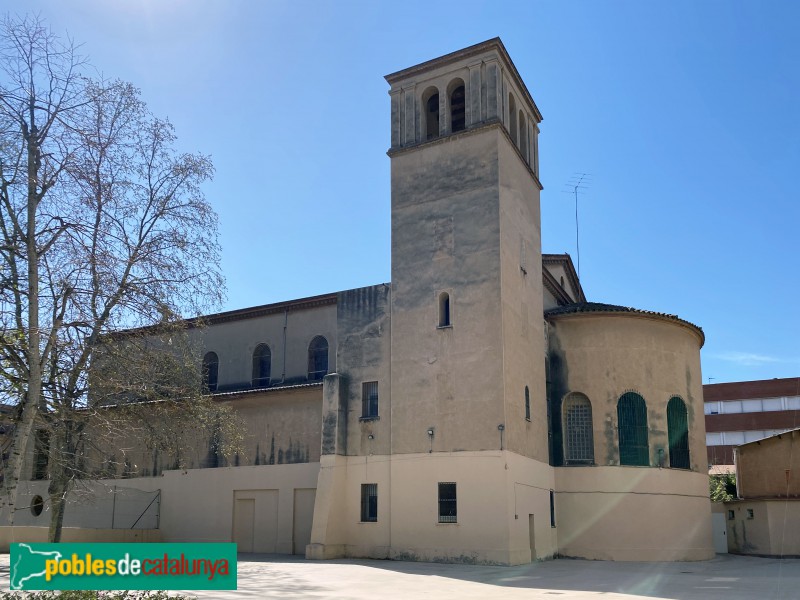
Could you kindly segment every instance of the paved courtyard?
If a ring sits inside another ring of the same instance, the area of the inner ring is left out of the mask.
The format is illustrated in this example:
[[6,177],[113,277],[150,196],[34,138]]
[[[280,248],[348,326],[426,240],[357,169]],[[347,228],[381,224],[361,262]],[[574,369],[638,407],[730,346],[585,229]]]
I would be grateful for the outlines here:
[[[195,597],[207,599],[261,598],[299,599],[456,599],[534,599],[551,600],[555,597],[600,600],[650,598],[689,600],[784,600],[800,598],[800,559],[784,560],[722,555],[710,561],[687,563],[630,563],[572,560],[558,560],[515,567],[494,567],[385,561],[347,560],[316,562],[294,557],[271,555],[241,555],[239,562],[239,589],[235,591],[191,592]],[[3,589],[7,589],[9,561],[8,554],[0,557],[0,574]]]

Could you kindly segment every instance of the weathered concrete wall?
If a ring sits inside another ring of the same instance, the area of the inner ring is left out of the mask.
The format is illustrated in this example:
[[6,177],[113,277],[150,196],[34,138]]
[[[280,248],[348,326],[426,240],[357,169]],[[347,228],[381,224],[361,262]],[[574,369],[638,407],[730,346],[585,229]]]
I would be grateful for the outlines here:
[[[493,132],[496,137],[500,170],[499,182],[501,303],[502,309],[502,344],[505,447],[514,452],[547,463],[547,439],[545,368],[546,351],[544,337],[540,211],[538,184],[503,129],[498,128]],[[526,421],[525,404],[525,390],[527,386],[530,398],[530,419]]]
[[[498,197],[498,126],[463,133],[392,156],[392,341],[391,353],[392,453],[410,453],[430,451],[444,451],[500,449],[498,425],[504,421],[502,387],[502,330],[500,280],[500,231]],[[444,291],[450,295],[451,327],[438,328],[438,297]],[[426,431],[432,427],[435,432],[431,441]]]
[[[338,293],[337,303],[337,372],[343,379],[343,401],[346,406],[346,441],[344,452],[351,455],[387,454],[390,450],[390,437],[392,408],[391,395],[391,351],[390,284],[382,284]],[[364,382],[378,382],[378,416],[364,417],[362,407]]]
[[737,492],[740,498],[779,497],[800,497],[800,431],[790,431],[767,439],[739,446],[735,450],[735,458],[737,481]]
[[708,478],[706,474],[679,470],[638,467],[573,467],[555,468],[557,524],[559,553],[564,556],[598,560],[645,561],[707,560],[714,557],[711,533],[711,512],[708,499]]
[[800,557],[800,502],[796,499],[766,499],[762,500],[738,500],[725,503],[726,512],[733,511],[733,519],[726,513],[727,532],[729,551],[733,553],[781,557]]
[[584,393],[592,403],[595,465],[619,465],[617,418],[617,402],[625,391],[635,391],[643,397],[647,405],[648,435],[651,465],[658,466],[660,448],[664,451],[664,466],[669,466],[669,449],[667,433],[667,404],[671,397],[678,396],[685,402],[687,408],[691,470],[707,474],[704,418],[700,361],[700,339],[690,328],[663,319],[627,314],[579,314],[551,317],[549,331],[550,363],[550,398],[553,412],[560,416],[562,399],[570,392]]

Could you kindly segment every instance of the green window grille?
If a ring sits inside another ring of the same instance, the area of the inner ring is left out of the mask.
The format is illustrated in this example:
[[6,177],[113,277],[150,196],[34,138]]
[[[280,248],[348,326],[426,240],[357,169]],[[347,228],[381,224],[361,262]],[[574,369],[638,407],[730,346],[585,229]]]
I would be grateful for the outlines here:
[[642,466],[649,466],[649,455],[647,417],[647,410],[645,400],[639,394],[632,392],[627,392],[620,397],[617,407],[620,463],[621,465]]
[[584,394],[578,393],[571,393],[565,398],[563,409],[565,430],[564,434],[565,464],[593,464],[594,460],[593,430],[591,402]]
[[688,422],[687,409],[683,400],[678,397],[673,397],[668,401],[667,413],[670,467],[684,469],[689,469],[690,465],[688,431]]

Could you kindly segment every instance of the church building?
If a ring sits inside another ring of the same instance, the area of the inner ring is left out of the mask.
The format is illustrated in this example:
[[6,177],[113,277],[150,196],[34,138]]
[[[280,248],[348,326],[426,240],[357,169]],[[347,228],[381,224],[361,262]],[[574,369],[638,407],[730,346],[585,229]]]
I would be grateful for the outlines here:
[[541,254],[539,143],[541,114],[499,37],[388,75],[391,110],[391,283],[211,315],[201,330],[206,384],[219,400],[232,403],[246,423],[248,454],[232,465],[208,465],[201,450],[186,472],[154,468],[120,484],[161,490],[160,530],[163,541],[237,541],[240,551],[304,553],[310,559],[360,557],[513,565],[556,556],[611,560],[700,560],[713,558],[700,358],[703,330],[675,316],[587,300],[569,255]]

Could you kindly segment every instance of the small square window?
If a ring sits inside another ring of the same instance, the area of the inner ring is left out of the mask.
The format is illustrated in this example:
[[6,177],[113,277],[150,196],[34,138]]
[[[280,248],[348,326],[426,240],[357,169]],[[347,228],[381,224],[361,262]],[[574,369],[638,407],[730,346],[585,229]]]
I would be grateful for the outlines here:
[[734,510],[729,510],[727,511],[728,515],[728,520],[734,520],[735,518],[735,514]]
[[362,418],[367,418],[378,417],[378,401],[379,397],[378,390],[378,384],[377,380],[372,382],[364,382],[362,385]]
[[746,509],[747,511],[747,519],[754,519],[754,510],[752,509]]
[[377,484],[373,483],[361,485],[361,522],[377,522]]
[[439,512],[438,523],[457,523],[457,498],[456,483],[452,482],[438,483],[438,502]]

